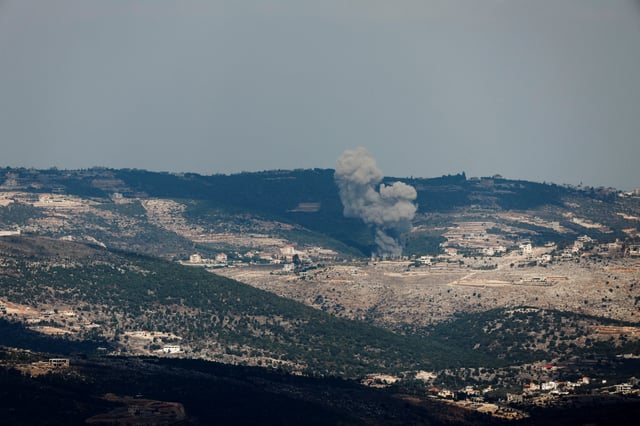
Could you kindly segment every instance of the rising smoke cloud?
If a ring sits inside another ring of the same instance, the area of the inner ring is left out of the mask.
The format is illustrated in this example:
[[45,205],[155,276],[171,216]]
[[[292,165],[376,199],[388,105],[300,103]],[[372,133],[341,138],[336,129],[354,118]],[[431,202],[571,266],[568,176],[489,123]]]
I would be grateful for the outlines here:
[[411,222],[415,215],[417,208],[415,201],[417,193],[414,187],[401,182],[396,182],[390,185],[382,184],[383,174],[377,167],[375,160],[366,148],[360,147],[353,150],[346,150],[338,160],[334,176],[344,208],[344,215],[348,217],[359,218],[374,228],[378,256],[400,256],[402,252],[402,236],[409,232],[412,227]]

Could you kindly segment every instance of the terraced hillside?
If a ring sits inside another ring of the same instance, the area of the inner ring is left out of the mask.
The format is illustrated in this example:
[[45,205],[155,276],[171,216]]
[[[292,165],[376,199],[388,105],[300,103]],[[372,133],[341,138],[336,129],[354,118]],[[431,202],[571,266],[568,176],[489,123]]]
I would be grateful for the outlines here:
[[[279,248],[292,244],[302,249],[321,248],[334,252],[334,256],[368,257],[375,245],[373,231],[358,220],[344,217],[332,170],[319,169],[218,175],[176,174],[131,170],[92,169],[86,170],[42,170],[5,168],[0,174],[0,229],[15,230],[102,244],[109,247],[153,254],[172,259],[185,259],[195,251],[210,255],[223,251],[242,257],[247,253],[269,256],[277,255]],[[498,178],[467,179],[464,173],[436,178],[396,179],[416,187],[418,210],[405,249],[407,256],[442,253],[441,242],[457,243],[456,237],[469,236],[467,224],[490,224],[482,229],[492,242],[511,245],[525,238],[538,245],[552,241],[563,245],[583,234],[599,241],[611,241],[635,237],[640,219],[640,197],[605,188],[579,188]]]

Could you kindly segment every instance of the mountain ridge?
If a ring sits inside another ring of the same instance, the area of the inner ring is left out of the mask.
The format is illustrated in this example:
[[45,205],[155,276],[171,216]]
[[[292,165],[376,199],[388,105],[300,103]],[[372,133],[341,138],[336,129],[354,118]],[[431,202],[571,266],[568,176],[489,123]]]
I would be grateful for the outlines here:
[[[250,248],[237,244],[231,246],[190,235],[190,228],[199,234],[248,233],[271,234],[291,243],[299,241],[327,247],[349,256],[369,256],[375,247],[372,229],[357,219],[345,218],[331,169],[285,170],[205,176],[192,173],[176,174],[127,169],[41,170],[4,168],[5,181],[0,186],[0,228],[21,229],[55,237],[69,236],[86,240],[93,238],[112,247],[184,259],[195,243],[203,251]],[[623,230],[637,228],[640,197],[606,188],[577,188],[507,179],[499,177],[469,179],[463,173],[429,179],[410,178],[396,179],[415,187],[418,195],[414,231],[407,238],[405,254],[437,253],[443,233],[418,231],[421,224],[429,225],[438,216],[493,219],[504,212],[516,211],[561,225],[568,233],[558,232],[552,228],[520,223],[518,232],[523,235],[559,242],[582,233],[601,240],[629,237]],[[154,214],[166,214],[156,207],[155,200],[165,202],[168,215],[182,218],[184,226],[152,219]],[[453,221],[449,219],[444,224],[451,227]],[[76,217],[64,216],[76,212]]]

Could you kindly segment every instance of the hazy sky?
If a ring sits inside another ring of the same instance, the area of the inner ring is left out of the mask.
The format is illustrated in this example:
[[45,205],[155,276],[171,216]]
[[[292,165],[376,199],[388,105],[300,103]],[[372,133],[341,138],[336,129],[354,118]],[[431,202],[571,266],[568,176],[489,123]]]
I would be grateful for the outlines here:
[[385,175],[430,177],[465,171],[468,176],[502,175],[511,178],[631,189],[640,185],[640,5],[634,0],[199,0],[0,0],[0,166],[83,168],[99,166],[197,172],[205,174],[292,168],[333,167],[343,150],[363,145],[372,153]]

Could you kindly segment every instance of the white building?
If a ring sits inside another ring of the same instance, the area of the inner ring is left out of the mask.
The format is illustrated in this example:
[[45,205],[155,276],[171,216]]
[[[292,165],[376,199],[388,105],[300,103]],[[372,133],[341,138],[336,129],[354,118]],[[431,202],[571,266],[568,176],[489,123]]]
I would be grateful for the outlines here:
[[629,256],[640,256],[640,245],[632,245],[628,248],[628,252]]
[[524,399],[523,395],[521,394],[517,394],[507,393],[507,402],[510,403],[523,403]]
[[590,378],[586,376],[582,376],[578,381],[578,383],[585,385],[591,384],[590,383]]
[[437,395],[442,398],[447,399],[452,399],[454,398],[454,394],[453,391],[445,389],[441,390],[440,390]]
[[540,262],[543,263],[550,263],[552,260],[552,256],[549,254],[543,254],[539,259]]
[[584,243],[581,241],[577,241],[579,240],[575,241],[571,249],[572,253],[576,253],[580,252],[583,248],[584,247]]
[[292,263],[287,263],[289,264],[284,264],[283,269],[284,272],[293,272],[295,269],[295,265]]
[[594,240],[587,235],[584,235],[579,237],[578,236],[577,240],[583,243],[592,243]]
[[284,246],[281,250],[281,254],[286,257],[288,256],[292,256],[296,254],[296,251],[293,245],[286,245],[288,246]]
[[615,387],[615,392],[618,393],[629,393],[632,389],[632,388],[631,384],[627,383],[624,383],[620,384],[616,384]]
[[169,354],[182,353],[181,347],[178,345],[169,345],[165,346],[160,350],[164,353]]
[[533,253],[533,248],[531,243],[530,242],[526,242],[519,245],[519,249],[520,249],[522,255],[529,256]]
[[48,360],[50,366],[53,367],[60,368],[65,367],[69,367],[71,361],[67,358],[52,358]]
[[495,254],[495,249],[492,247],[486,247],[482,249],[482,254],[489,256],[494,256]]

